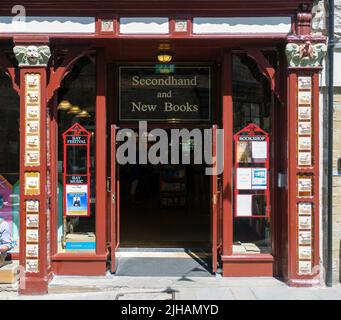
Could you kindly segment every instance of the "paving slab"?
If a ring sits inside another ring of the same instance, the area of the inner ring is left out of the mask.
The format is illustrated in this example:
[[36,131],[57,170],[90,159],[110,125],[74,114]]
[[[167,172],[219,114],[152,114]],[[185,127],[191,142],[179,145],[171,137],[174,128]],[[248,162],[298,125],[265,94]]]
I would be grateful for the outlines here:
[[230,289],[235,300],[256,300],[256,296],[255,295],[250,288],[246,287],[234,287]]

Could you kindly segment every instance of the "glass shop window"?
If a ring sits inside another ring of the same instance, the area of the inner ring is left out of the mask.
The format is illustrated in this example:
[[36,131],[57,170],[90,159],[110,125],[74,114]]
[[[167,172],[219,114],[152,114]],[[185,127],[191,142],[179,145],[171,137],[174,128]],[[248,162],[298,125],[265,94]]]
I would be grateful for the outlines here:
[[[62,85],[58,93],[58,196],[58,253],[75,253],[73,254],[95,253],[96,247],[96,213],[95,206],[96,202],[95,175],[95,125],[96,85],[96,75],[95,56],[91,55],[79,59],[71,71],[63,81]],[[90,181],[83,180],[83,178],[87,171],[87,148],[84,146],[67,146],[67,152],[64,156],[63,133],[77,123],[90,133]],[[77,186],[73,185],[73,189],[69,189],[70,184],[66,183],[66,188],[64,188],[64,168],[66,168],[67,180],[81,178],[81,182]],[[90,184],[90,190],[89,194],[84,182]],[[89,209],[83,202],[87,203],[89,198],[90,206]],[[75,211],[70,210],[69,206],[74,206]],[[68,213],[67,217],[65,214],[66,207],[67,205]],[[75,212],[75,215],[70,214],[69,212]],[[67,164],[63,163],[66,158]]]
[[[269,82],[260,72],[255,61],[243,54],[235,54],[233,57],[233,106],[234,128],[234,135],[249,124],[253,123],[266,132],[271,136],[271,94]],[[233,254],[246,254],[271,253],[271,227],[270,218],[262,217],[257,217],[257,215],[265,215],[265,199],[263,195],[253,195],[249,206],[253,216],[233,217]],[[263,164],[255,164],[250,167],[263,167]],[[262,168],[250,169],[264,172]],[[238,205],[237,198],[233,201]],[[240,206],[245,206],[245,203],[241,203]],[[234,188],[238,187],[235,184]]]
[[12,87],[12,83],[10,79],[0,67],[0,220],[8,221],[14,248],[9,252],[19,252],[19,136],[19,116],[20,102],[19,97]]

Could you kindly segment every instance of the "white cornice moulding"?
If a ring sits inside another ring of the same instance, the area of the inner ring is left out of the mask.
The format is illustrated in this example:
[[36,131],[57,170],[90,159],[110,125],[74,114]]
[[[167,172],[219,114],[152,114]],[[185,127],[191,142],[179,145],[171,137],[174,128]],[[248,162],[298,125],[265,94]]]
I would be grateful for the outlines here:
[[193,33],[196,34],[275,34],[273,33],[287,34],[291,33],[291,17],[198,17],[193,19]]
[[2,16],[0,19],[0,33],[40,33],[38,34],[47,33],[82,33],[80,34],[89,33],[95,33],[95,17],[35,17],[33,16],[24,18],[24,21],[14,21],[12,16]]
[[119,32],[122,34],[169,34],[169,18],[167,17],[121,17],[120,20],[120,28]]

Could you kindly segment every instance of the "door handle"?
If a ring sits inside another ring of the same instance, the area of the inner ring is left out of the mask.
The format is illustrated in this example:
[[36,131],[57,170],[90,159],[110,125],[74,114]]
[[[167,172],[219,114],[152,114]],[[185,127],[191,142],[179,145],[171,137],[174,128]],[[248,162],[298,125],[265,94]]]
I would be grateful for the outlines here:
[[106,184],[107,192],[111,192],[111,177],[107,177]]

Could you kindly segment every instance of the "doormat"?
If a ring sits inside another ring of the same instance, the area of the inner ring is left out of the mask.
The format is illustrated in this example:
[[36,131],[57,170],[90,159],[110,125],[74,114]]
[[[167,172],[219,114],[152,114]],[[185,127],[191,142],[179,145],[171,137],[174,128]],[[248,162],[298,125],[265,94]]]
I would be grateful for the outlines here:
[[117,265],[116,274],[118,276],[141,276],[146,277],[151,276],[160,277],[164,276],[173,277],[212,277],[211,268],[212,268],[210,258],[206,259],[194,257],[180,258],[174,257],[170,258],[162,257],[119,257],[116,261]]

